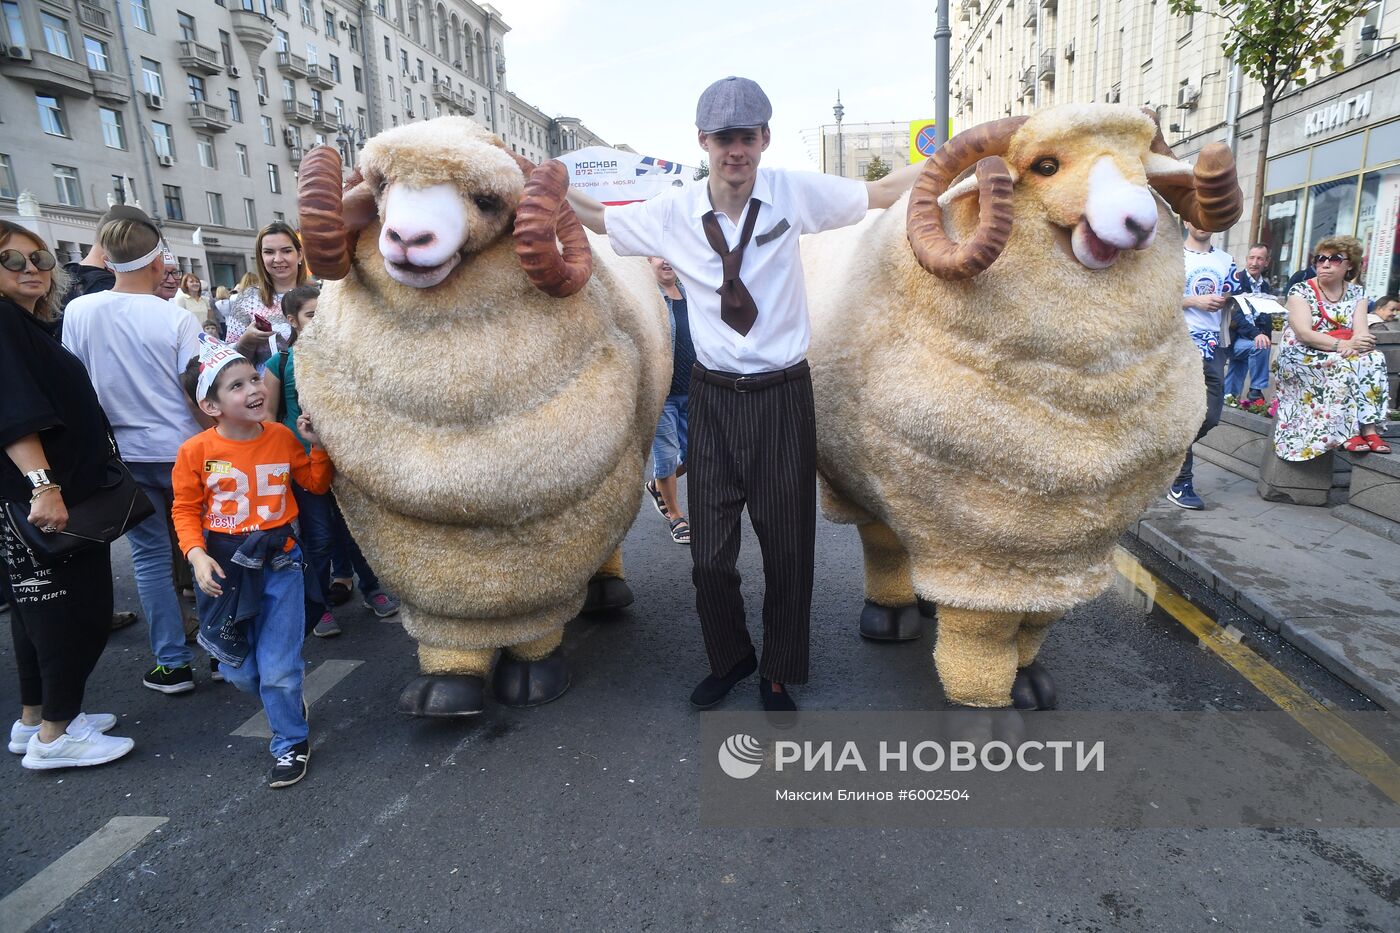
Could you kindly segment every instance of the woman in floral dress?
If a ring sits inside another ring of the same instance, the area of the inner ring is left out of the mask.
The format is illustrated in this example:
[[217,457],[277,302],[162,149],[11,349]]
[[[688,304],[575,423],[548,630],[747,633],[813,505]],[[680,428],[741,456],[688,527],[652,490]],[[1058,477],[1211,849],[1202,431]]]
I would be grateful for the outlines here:
[[1276,366],[1278,407],[1274,443],[1277,456],[1290,461],[1306,461],[1338,447],[1354,452],[1390,453],[1390,447],[1379,437],[1375,426],[1384,419],[1387,394],[1386,363],[1367,327],[1366,304],[1361,288],[1352,281],[1358,274],[1362,252],[1361,242],[1353,237],[1340,236],[1323,239],[1314,258],[1316,277],[1293,286],[1287,297],[1288,320]]
[[255,258],[258,281],[256,287],[243,289],[231,307],[227,322],[227,342],[236,345],[239,352],[261,368],[272,354],[290,343],[291,329],[281,310],[282,295],[294,288],[307,282],[308,274],[300,239],[296,231],[284,222],[278,221],[264,227],[258,234],[255,244]]

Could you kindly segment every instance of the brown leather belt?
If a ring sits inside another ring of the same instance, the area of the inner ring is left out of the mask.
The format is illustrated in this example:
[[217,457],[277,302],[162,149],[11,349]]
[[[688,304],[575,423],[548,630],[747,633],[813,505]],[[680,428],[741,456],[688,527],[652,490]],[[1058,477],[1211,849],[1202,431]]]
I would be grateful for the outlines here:
[[796,381],[807,378],[809,374],[809,366],[806,360],[782,370],[749,374],[730,373],[708,369],[698,362],[694,364],[691,378],[742,393],[757,391],[791,381]]

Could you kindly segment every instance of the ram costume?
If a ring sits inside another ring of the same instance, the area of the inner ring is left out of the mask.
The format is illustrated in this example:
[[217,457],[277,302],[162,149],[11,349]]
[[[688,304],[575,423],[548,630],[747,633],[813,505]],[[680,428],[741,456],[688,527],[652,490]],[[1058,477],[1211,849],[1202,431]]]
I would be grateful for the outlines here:
[[1205,393],[1198,359],[1179,310],[1183,273],[1176,213],[1207,230],[1223,230],[1238,218],[1243,202],[1229,151],[1216,143],[1205,148],[1193,168],[1172,158],[1151,115],[1123,105],[1064,106],[976,127],[954,137],[930,159],[906,202],[851,228],[812,238],[803,248],[813,320],[812,364],[823,509],[832,520],[857,524],[864,549],[867,597],[860,632],[869,638],[895,640],[919,637],[919,599],[937,605],[936,667],[948,700],[971,707],[1047,708],[1054,705],[1054,681],[1035,659],[1051,621],[1108,586],[1114,542],[1149,502],[1167,488],[1203,418]]
[[535,705],[562,695],[571,680],[559,648],[565,624],[581,610],[620,607],[633,599],[622,577],[620,543],[638,510],[643,469],[671,372],[665,312],[645,261],[616,259],[606,247],[593,258],[584,230],[562,199],[568,180],[556,162],[526,183],[534,167],[468,118],[447,117],[388,130],[367,142],[357,174],[342,189],[340,160],[333,149],[317,148],[303,161],[298,195],[308,263],[326,282],[316,320],[297,347],[299,393],[339,471],[335,491],[349,525],[376,568],[402,597],[405,629],[418,641],[421,673],[400,695],[400,710],[417,715],[460,716],[481,711],[488,675],[498,700],[513,705]]

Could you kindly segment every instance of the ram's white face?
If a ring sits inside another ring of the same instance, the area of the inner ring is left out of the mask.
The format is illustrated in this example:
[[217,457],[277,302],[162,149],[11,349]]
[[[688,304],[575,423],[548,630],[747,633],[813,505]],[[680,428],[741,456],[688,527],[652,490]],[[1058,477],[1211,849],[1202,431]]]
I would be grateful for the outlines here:
[[518,189],[506,186],[501,191],[486,183],[467,188],[466,182],[418,184],[387,178],[375,172],[366,172],[366,184],[375,196],[375,208],[381,222],[378,245],[388,276],[398,283],[412,288],[431,288],[446,280],[453,271],[507,232],[518,197]]

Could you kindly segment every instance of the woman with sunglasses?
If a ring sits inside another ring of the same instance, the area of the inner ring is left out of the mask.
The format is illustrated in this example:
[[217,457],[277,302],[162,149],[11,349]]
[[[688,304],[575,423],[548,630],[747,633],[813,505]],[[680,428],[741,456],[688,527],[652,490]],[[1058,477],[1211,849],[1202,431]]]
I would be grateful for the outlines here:
[[1279,403],[1273,444],[1279,457],[1293,461],[1309,460],[1337,447],[1352,452],[1391,453],[1375,427],[1384,420],[1388,388],[1384,357],[1375,348],[1375,339],[1368,331],[1366,298],[1354,279],[1358,276],[1362,253],[1361,241],[1349,236],[1333,236],[1319,242],[1313,261],[1317,275],[1291,287],[1287,300],[1288,319],[1277,364],[1277,395]]
[[[28,522],[47,531],[63,530],[68,520],[67,504],[80,501],[98,489],[111,453],[105,417],[82,363],[63,348],[43,324],[52,320],[69,281],[40,237],[15,224],[0,220],[0,417],[0,498],[28,505]],[[81,712],[86,683],[106,645],[110,629],[113,598],[107,545],[88,548],[51,567],[35,559],[5,521],[0,519],[0,552],[13,596],[10,622],[19,677],[21,716],[11,727],[8,748],[31,770],[103,764],[129,753],[133,740],[103,734],[117,723],[113,715]]]

